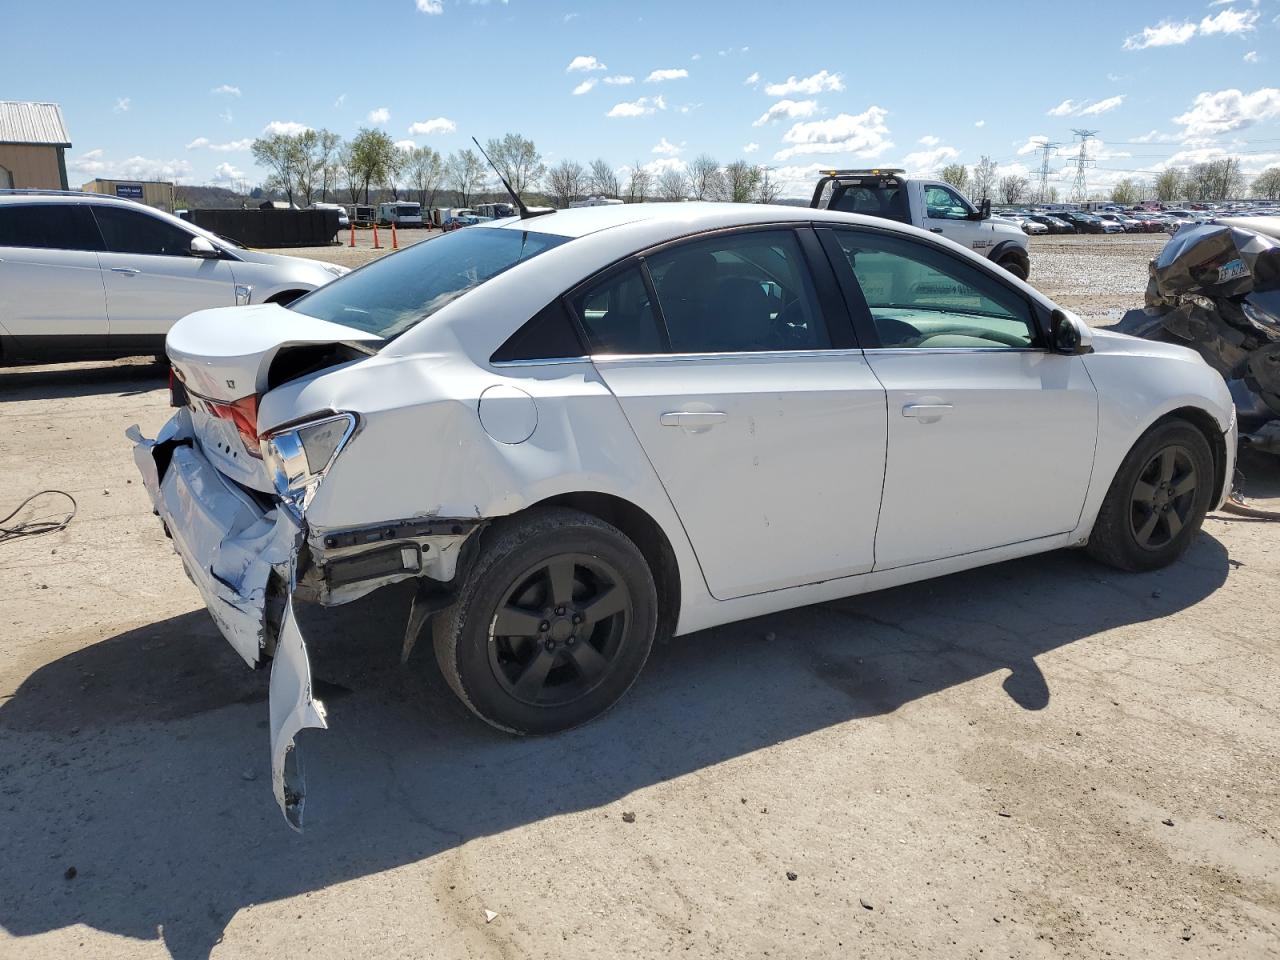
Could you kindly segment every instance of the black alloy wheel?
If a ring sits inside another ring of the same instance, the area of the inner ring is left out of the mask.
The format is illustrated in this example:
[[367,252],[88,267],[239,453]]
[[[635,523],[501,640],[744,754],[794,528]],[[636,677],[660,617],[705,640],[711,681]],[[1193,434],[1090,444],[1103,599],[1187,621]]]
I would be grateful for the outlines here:
[[1162,449],[1147,462],[1133,485],[1129,523],[1135,543],[1145,550],[1161,550],[1177,537],[1194,512],[1200,478],[1190,451],[1179,445],[1171,445]]
[[560,554],[518,575],[497,606],[490,626],[488,647],[490,664],[499,685],[515,699],[530,706],[559,706],[569,704],[588,694],[599,685],[613,667],[632,614],[632,597],[620,573],[603,559],[580,554]]

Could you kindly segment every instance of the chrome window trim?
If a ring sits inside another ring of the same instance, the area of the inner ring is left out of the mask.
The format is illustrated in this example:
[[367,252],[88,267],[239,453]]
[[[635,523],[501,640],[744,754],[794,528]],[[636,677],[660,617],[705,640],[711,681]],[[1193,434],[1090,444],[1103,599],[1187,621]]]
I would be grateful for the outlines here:
[[936,354],[980,354],[1003,353],[1039,353],[1048,354],[1053,352],[1043,347],[1002,347],[879,347],[867,348],[866,353],[871,354],[901,354],[905,355],[925,353]]
[[570,363],[590,362],[591,357],[586,355],[576,357],[546,358],[523,359],[500,361],[490,361],[490,366],[497,368],[556,365]]
[[802,350],[745,351],[731,352],[630,354],[592,354],[590,360],[610,363],[623,362],[684,362],[708,360],[754,358],[773,359],[800,359],[838,356],[853,357],[861,357],[864,353],[863,349],[859,347]]

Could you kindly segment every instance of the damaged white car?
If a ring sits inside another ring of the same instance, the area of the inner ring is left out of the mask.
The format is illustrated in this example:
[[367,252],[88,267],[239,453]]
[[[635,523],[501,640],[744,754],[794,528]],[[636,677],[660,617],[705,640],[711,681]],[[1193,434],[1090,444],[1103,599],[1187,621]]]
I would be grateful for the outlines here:
[[326,720],[312,694],[306,645],[292,610],[295,599],[338,605],[398,580],[418,578],[404,653],[425,628],[450,687],[482,719],[509,732],[546,734],[586,722],[614,704],[636,679],[657,634],[675,634],[1057,548],[1086,545],[1098,558],[1125,569],[1149,569],[1175,560],[1228,489],[1236,449],[1234,411],[1223,380],[1189,349],[1094,331],[1026,284],[960,246],[906,225],[835,212],[736,204],[633,204],[576,209],[479,225],[387,256],[292,303],[196,312],[175,325],[166,343],[183,404],[153,442],[132,429],[137,461],[156,509],[220,629],[250,667],[272,661],[270,716],[275,794],[291,824],[301,823],[303,791],[294,769],[293,736]]

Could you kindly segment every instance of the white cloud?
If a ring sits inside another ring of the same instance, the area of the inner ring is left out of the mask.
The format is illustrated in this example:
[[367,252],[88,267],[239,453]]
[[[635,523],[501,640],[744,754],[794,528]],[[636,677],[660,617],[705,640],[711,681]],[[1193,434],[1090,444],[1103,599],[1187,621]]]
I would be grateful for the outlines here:
[[668,68],[666,69],[654,69],[646,78],[646,82],[659,82],[676,79],[688,78],[688,71],[682,68]]
[[784,117],[794,119],[811,116],[817,112],[818,106],[816,100],[805,100],[797,101],[789,99],[784,99],[775,103],[752,124],[757,127],[763,126],[779,118]]
[[191,174],[191,166],[187,161],[179,159],[163,160],[155,160],[139,156],[134,156],[118,164],[107,164],[108,168],[123,175],[125,179],[179,181]]
[[414,150],[418,145],[411,139],[403,139],[394,142],[394,146],[401,150],[406,152]]
[[251,147],[253,141],[249,138],[242,139],[219,144],[213,143],[206,137],[198,137],[186,145],[187,150],[206,148],[213,151],[224,152],[239,152],[248,151]]
[[346,98],[346,93],[341,93],[335,100],[333,105],[335,109],[340,109],[344,106]]
[[301,123],[293,121],[282,121],[274,120],[267,124],[262,133],[267,136],[278,134],[294,136],[305,132],[311,128]]
[[127,97],[118,98],[113,108],[113,112],[118,113],[128,112],[131,106],[131,98]]
[[456,122],[444,117],[438,117],[433,119],[411,123],[408,132],[411,136],[451,133],[456,131]]
[[1045,144],[1049,142],[1049,137],[1041,135],[1035,135],[1028,138],[1026,142],[1016,150],[1016,155],[1023,156],[1038,151]]
[[[1214,35],[1236,35],[1254,31],[1260,14],[1255,10],[1240,10],[1228,8],[1215,15],[1202,18],[1198,24],[1193,21],[1163,22],[1154,27],[1145,27],[1141,33],[1127,37],[1122,45],[1125,50],[1137,50],[1152,47],[1174,46],[1186,44],[1198,33],[1205,36]],[[1220,5],[1214,2],[1211,6]]]
[[976,121],[974,125],[976,128],[980,128],[985,127],[986,123],[985,119],[981,119]]
[[597,81],[595,78],[588,78],[573,88],[572,93],[575,96],[584,94],[588,92],[596,85]]
[[1201,33],[1206,35],[1219,34],[1239,34],[1253,31],[1259,15],[1256,11],[1241,11],[1233,9],[1225,9],[1215,16],[1211,17],[1207,16],[1201,20],[1199,27]]
[[769,84],[764,87],[766,95],[779,97],[795,94],[814,95],[829,91],[840,91],[845,88],[841,75],[831,73],[824,69],[810,76],[798,79],[793,75],[781,83]]
[[940,146],[932,149],[910,153],[903,158],[902,164],[906,169],[909,176],[926,176],[952,160],[959,156],[959,150],[949,146]]
[[1132,50],[1185,44],[1190,41],[1196,32],[1196,24],[1191,22],[1174,23],[1164,22],[1154,27],[1144,27],[1141,34],[1131,35],[1124,40],[1123,49]]
[[1211,93],[1206,92],[1198,94],[1187,112],[1172,119],[1183,128],[1183,138],[1212,136],[1244,128],[1261,121],[1280,117],[1280,88],[1263,88],[1247,94],[1235,88]]
[[68,164],[69,168],[76,171],[95,174],[100,173],[107,167],[103,157],[105,152],[101,149],[93,149],[72,160]]
[[793,145],[775,153],[775,160],[785,160],[807,154],[831,154],[848,153],[864,159],[874,158],[893,146],[885,120],[889,112],[877,106],[871,106],[861,114],[853,115],[842,113],[830,119],[801,122],[794,125],[784,134],[783,141]]
[[225,162],[217,165],[211,178],[211,182],[229,184],[246,179],[243,171],[229,163]]
[[695,53],[690,57],[691,61],[698,61],[702,59],[702,55],[699,53]]
[[580,14],[576,12],[571,12],[565,14],[562,18],[562,22],[567,23],[571,22],[573,20],[578,18]]
[[208,146],[211,142],[205,137],[198,137],[187,144],[185,149],[189,150],[202,148]]
[[676,108],[681,114],[688,114],[701,107],[703,105],[700,101],[699,103],[690,103],[681,105]]
[[927,135],[920,138],[918,142],[927,147],[933,147],[938,145],[941,141],[939,137],[932,135]]
[[1249,51],[1244,54],[1243,58],[1244,62],[1251,63],[1256,63],[1258,60],[1258,55],[1257,51]]
[[742,147],[742,152],[745,154],[751,154],[757,152],[759,149],[759,144],[755,142],[749,142]]
[[566,68],[566,72],[586,71],[587,72],[607,69],[606,65],[593,56],[580,56],[574,57]]
[[754,71],[743,81],[744,85],[755,86],[760,82],[760,75],[758,71]]
[[416,0],[416,7],[419,12],[429,15],[438,15],[443,13],[443,0]]
[[233,116],[231,110],[227,109],[219,114],[219,118],[223,120],[224,122],[229,123],[233,121]]
[[1094,102],[1087,99],[1078,101],[1071,99],[1066,99],[1048,111],[1046,115],[1057,117],[1082,116],[1094,116],[1108,112],[1120,106],[1128,96],[1123,94]]
[[238,86],[227,84],[222,84],[209,91],[213,94],[223,94],[237,97],[241,97],[241,90]]
[[1094,103],[1080,110],[1078,116],[1093,116],[1108,112],[1120,106],[1125,100],[1127,95],[1117,95]]
[[390,120],[390,112],[388,108],[384,107],[380,107],[373,110],[367,115],[367,120],[370,124],[379,125],[384,125]]
[[635,83],[635,77],[628,75],[615,75],[613,76],[607,76],[603,78],[603,82],[608,85],[629,85]]
[[659,110],[666,110],[666,105],[663,97],[660,95],[652,98],[643,97],[631,102],[619,102],[605,116],[613,118],[623,118],[650,115]]
[[655,177],[672,170],[679,172],[684,172],[688,166],[687,162],[677,157],[666,157],[653,160],[640,167]]
[[683,147],[671,143],[665,137],[661,137],[659,142],[651,150],[652,153],[663,155],[672,156],[679,154],[683,149]]

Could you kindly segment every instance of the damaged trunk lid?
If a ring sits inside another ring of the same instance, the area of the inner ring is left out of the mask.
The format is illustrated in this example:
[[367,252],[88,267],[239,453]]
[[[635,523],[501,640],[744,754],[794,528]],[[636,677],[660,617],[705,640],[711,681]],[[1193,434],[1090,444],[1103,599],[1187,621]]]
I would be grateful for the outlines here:
[[207,457],[222,472],[249,488],[270,493],[272,486],[258,448],[257,403],[263,394],[281,384],[342,364],[360,360],[374,352],[384,339],[373,333],[315,318],[274,304],[204,310],[186,316],[171,328],[165,346],[175,376],[185,389],[195,435]]

